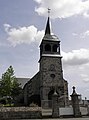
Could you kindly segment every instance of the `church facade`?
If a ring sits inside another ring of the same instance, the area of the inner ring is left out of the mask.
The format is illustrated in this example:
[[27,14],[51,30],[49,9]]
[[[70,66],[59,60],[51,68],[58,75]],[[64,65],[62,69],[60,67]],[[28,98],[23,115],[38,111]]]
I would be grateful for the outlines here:
[[51,108],[52,106],[52,96],[55,91],[56,91],[59,97],[58,96],[59,106],[61,106],[59,107],[68,105],[68,82],[63,78],[62,61],[62,57],[60,51],[60,41],[56,35],[52,35],[51,32],[50,23],[50,19],[49,16],[47,22],[46,26],[45,33],[40,45],[40,51],[39,68],[39,72],[32,78],[26,83],[23,89],[23,95],[24,105],[28,106],[29,104],[34,103],[44,108]]

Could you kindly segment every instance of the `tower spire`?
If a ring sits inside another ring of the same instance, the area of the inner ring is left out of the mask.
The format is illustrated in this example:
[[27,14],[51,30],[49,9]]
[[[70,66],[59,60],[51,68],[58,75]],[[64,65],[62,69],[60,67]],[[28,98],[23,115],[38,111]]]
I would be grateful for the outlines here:
[[50,35],[51,34],[50,25],[50,10],[52,10],[48,8],[48,18],[45,31],[45,35],[48,34]]

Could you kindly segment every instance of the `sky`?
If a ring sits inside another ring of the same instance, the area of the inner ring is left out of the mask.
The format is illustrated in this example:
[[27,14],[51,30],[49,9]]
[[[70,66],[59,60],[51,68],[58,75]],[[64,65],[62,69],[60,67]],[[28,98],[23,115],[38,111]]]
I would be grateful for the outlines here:
[[2,75],[7,69],[10,65],[12,65],[15,71],[16,78],[17,77],[25,77],[30,78],[35,75],[39,69],[39,46],[43,36],[44,36],[44,32],[46,24],[47,18],[47,8],[51,8],[50,18],[51,16],[51,23],[52,33],[53,33],[58,36],[58,37],[61,42],[61,54],[63,57],[62,59],[64,79],[68,81],[69,95],[72,93],[72,86],[75,86],[76,88],[77,93],[81,94],[83,99],[86,97],[89,99],[89,45],[89,0],[0,0],[0,78]]

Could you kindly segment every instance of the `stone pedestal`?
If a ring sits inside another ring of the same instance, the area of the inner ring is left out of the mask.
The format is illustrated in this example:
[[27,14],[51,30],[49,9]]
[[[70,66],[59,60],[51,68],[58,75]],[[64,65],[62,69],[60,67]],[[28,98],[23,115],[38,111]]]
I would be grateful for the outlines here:
[[89,117],[89,105],[87,105],[87,110],[88,114],[87,114]]
[[71,96],[72,104],[74,115],[74,117],[80,117],[81,115],[80,111],[79,102],[78,96],[79,96],[75,91],[75,87],[73,87],[73,92]]
[[59,112],[58,99],[58,94],[55,92],[57,91],[55,91],[52,97],[52,117],[54,118],[58,118],[59,116]]

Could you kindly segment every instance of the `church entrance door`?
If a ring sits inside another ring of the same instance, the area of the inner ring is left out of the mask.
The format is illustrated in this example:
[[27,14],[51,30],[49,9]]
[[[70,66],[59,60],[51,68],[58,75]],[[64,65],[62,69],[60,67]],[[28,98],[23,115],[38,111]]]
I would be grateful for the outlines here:
[[54,92],[54,90],[51,90],[48,94],[48,100],[49,108],[52,108],[52,96]]

